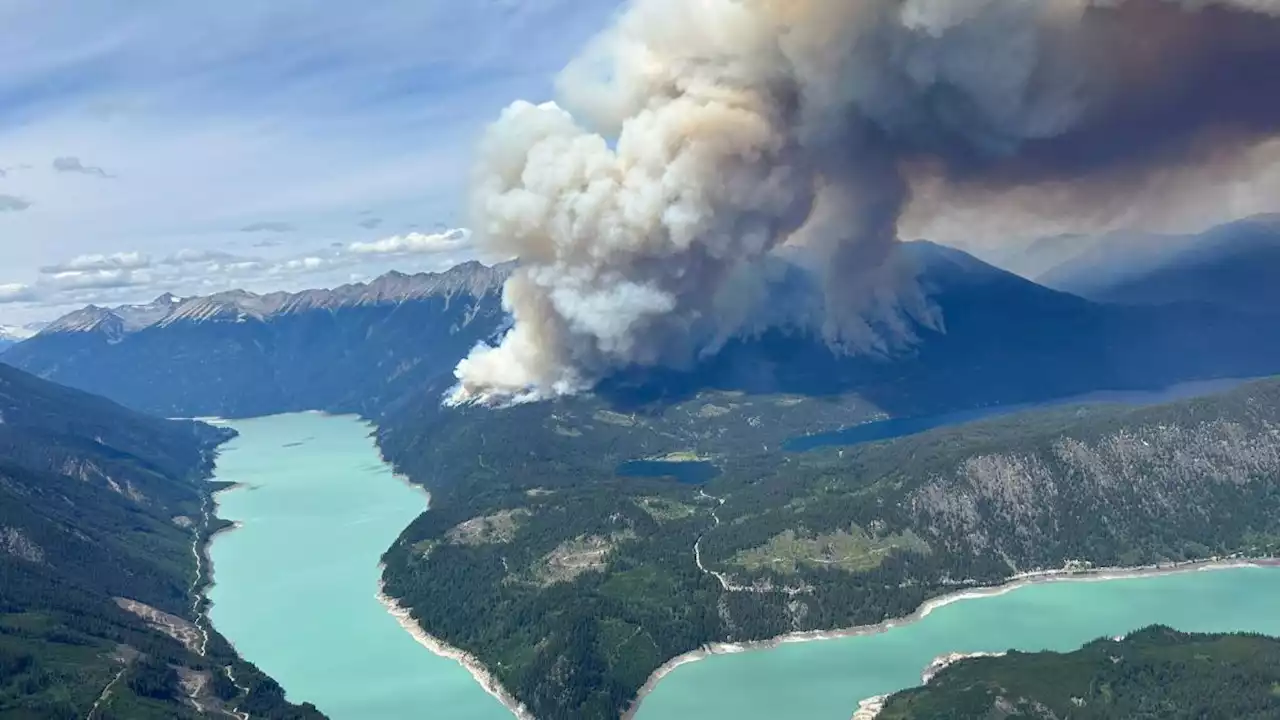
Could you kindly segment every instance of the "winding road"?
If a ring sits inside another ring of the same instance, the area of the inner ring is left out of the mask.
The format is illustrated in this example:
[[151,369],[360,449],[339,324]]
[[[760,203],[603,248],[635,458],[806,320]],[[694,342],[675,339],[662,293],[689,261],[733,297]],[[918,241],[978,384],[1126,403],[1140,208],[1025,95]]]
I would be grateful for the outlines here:
[[[732,582],[727,574],[710,569],[703,562],[701,554],[701,543],[706,534],[702,533],[697,539],[693,548],[697,567],[705,574],[715,576],[725,592],[738,592],[767,593],[780,592],[792,597],[804,594],[812,594],[815,589],[811,586],[803,584],[797,587],[785,587],[779,588],[766,581],[751,585],[742,585]],[[726,502],[725,498],[712,496],[699,488],[699,498],[716,501],[716,505],[711,511],[711,515],[714,521],[713,529],[721,524],[717,511]]]

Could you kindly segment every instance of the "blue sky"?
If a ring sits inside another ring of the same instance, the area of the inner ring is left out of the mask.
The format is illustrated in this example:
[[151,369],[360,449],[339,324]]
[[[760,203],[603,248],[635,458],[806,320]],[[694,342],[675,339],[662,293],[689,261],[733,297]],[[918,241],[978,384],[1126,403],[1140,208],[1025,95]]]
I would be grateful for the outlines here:
[[366,2],[223,0],[213,3],[142,0],[4,0],[0,10],[0,322],[27,322],[89,302],[104,304],[147,299],[162,292],[205,293],[232,287],[267,289],[333,285],[388,270],[440,269],[469,255],[468,242],[444,231],[460,225],[471,148],[479,132],[510,100],[549,98],[554,74],[615,12],[614,0],[379,0]]

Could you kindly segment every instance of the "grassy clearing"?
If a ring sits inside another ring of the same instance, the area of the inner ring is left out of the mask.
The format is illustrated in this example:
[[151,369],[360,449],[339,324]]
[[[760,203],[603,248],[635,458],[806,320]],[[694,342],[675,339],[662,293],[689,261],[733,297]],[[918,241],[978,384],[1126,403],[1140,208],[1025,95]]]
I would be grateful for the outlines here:
[[531,515],[530,511],[523,509],[501,511],[491,515],[475,518],[464,522],[448,531],[446,535],[449,542],[458,545],[474,546],[509,543],[514,538],[522,519]]
[[661,497],[639,497],[634,500],[643,510],[660,523],[678,520],[693,516],[697,513],[697,508],[687,504]]
[[631,531],[605,536],[596,535],[580,536],[564,542],[542,558],[534,568],[534,581],[544,587],[559,583],[571,581],[584,573],[603,570],[606,566],[609,553],[621,542],[634,537]]

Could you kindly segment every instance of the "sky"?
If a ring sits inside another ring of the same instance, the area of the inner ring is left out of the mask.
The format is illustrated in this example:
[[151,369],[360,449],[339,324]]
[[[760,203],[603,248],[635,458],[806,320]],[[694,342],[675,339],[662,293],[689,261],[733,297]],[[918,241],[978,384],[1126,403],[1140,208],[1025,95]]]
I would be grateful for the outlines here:
[[215,4],[150,0],[3,0],[0,4],[0,324],[48,320],[81,305],[146,301],[164,292],[204,294],[236,287],[259,291],[329,286],[371,278],[388,270],[442,270],[473,255],[466,233],[460,231],[472,147],[487,123],[514,99],[549,100],[555,73],[615,13],[615,0],[221,0]]

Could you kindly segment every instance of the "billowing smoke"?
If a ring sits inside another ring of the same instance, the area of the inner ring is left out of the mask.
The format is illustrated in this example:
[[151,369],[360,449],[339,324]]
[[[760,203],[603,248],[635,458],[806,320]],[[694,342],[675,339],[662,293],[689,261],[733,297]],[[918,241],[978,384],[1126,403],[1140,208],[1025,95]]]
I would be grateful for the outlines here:
[[473,227],[482,248],[520,261],[503,294],[515,325],[497,347],[480,347],[458,365],[454,402],[516,402],[584,390],[612,369],[629,365],[679,364],[768,311],[769,297],[759,273],[783,247],[802,245],[824,281],[821,328],[829,341],[852,351],[883,351],[909,339],[912,325],[936,321],[911,276],[893,260],[899,222],[906,208],[923,215],[980,198],[987,204],[1016,188],[1021,210],[1041,214],[1093,212],[1174,167],[1222,165],[1280,128],[1280,0],[636,0],[559,77],[557,104],[516,103],[489,129],[480,149],[473,190]]

